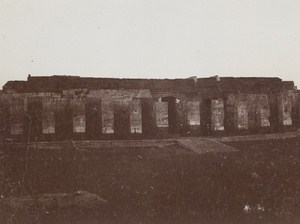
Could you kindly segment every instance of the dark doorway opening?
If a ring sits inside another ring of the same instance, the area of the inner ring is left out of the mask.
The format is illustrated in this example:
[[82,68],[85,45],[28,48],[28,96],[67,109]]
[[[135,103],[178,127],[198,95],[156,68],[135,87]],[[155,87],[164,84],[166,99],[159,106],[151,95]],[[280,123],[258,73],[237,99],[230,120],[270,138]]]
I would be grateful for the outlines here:
[[86,114],[86,133],[88,138],[93,139],[99,139],[102,131],[102,120],[101,101],[99,100],[88,100],[86,104],[85,112]]
[[127,106],[123,105],[121,106],[116,106],[114,109],[114,131],[117,138],[121,138],[124,139],[129,137],[130,135],[130,116],[129,109]]
[[162,98],[162,102],[167,102],[168,104],[168,115],[169,129],[169,133],[174,134],[179,132],[179,128],[177,120],[178,115],[177,115],[176,98],[176,97],[171,96],[169,97],[164,97]]
[[206,136],[211,134],[211,101],[210,99],[207,99],[203,100],[203,113],[201,117],[202,117],[202,134]]

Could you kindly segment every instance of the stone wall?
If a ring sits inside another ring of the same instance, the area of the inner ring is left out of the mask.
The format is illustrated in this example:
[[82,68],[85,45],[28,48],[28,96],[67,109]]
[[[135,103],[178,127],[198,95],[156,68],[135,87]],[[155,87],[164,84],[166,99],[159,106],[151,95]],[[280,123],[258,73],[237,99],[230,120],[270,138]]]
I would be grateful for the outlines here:
[[[72,82],[61,83],[49,78],[49,88],[63,90],[59,92],[40,92],[43,85],[38,84],[43,78],[31,79],[30,84],[36,87],[37,93],[19,93],[8,91],[0,94],[0,113],[1,135],[8,137],[18,138],[23,136],[24,141],[30,133],[30,140],[47,140],[49,136],[56,140],[81,138],[88,139],[146,138],[171,137],[182,135],[212,135],[216,133],[232,134],[245,133],[270,132],[280,130],[293,130],[299,123],[299,95],[292,87],[292,82],[282,82],[278,79],[247,79],[245,83],[242,79],[224,78],[217,79],[213,78],[187,80],[125,80],[119,81],[113,80],[103,84],[100,80],[85,79],[87,83],[83,84],[81,79],[74,78]],[[22,90],[26,90],[26,83],[22,83]],[[13,87],[19,83],[12,83]],[[115,89],[109,89],[112,85]]]
[[[266,94],[258,94],[252,93],[248,94],[242,93],[232,94],[232,93],[227,96],[226,105],[226,120],[227,124],[226,125],[230,127],[231,131],[236,132],[251,132],[251,130],[254,132],[258,130],[269,129],[271,125],[270,118],[271,113],[269,100],[269,96]],[[233,123],[233,126],[227,123]],[[229,118],[230,116],[231,113],[231,118]]]

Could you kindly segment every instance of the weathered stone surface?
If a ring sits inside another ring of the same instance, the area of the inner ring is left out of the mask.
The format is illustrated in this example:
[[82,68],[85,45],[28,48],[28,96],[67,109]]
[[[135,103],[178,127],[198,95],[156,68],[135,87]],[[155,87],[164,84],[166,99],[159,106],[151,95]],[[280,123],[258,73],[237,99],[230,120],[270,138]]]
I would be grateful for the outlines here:
[[113,134],[114,132],[114,115],[113,102],[112,102],[108,100],[102,100],[101,109],[102,107],[102,133],[105,134]]
[[200,124],[200,102],[198,101],[188,101],[187,104],[187,121],[188,125],[193,126],[199,126]]
[[43,128],[42,130],[43,134],[54,134],[55,132],[55,119],[56,101],[53,99],[49,98],[45,98],[44,100],[43,98],[42,105],[43,108],[42,113],[42,117],[43,121],[42,124]]
[[99,90],[90,90],[88,94],[88,97],[96,97],[101,98],[104,100],[115,100],[130,101],[134,99],[141,98],[153,98],[149,89],[130,89],[126,90],[122,89],[101,89]]
[[268,96],[265,94],[247,94],[247,106],[248,110],[249,126],[250,128],[265,127],[269,127],[270,125],[270,106],[268,100]]
[[94,98],[87,98],[85,107],[86,123],[86,132],[88,137],[93,139],[98,138],[101,136],[102,132],[102,115],[101,102],[101,98],[96,98],[92,97]]
[[160,128],[163,127],[167,127],[169,126],[168,119],[168,103],[166,102],[155,102],[154,104],[156,119],[156,126]]
[[140,100],[134,100],[130,102],[130,129],[131,133],[142,133],[142,117],[141,104]]
[[257,97],[257,112],[259,115],[259,123],[260,127],[269,127],[270,125],[270,107],[268,97],[266,94],[258,94]]
[[10,102],[10,134],[13,135],[21,135],[23,134],[24,114],[24,99],[22,98],[11,98],[9,102]]
[[247,103],[244,101],[239,101],[237,104],[237,128],[240,129],[248,129],[248,112]]
[[81,100],[72,100],[71,105],[73,113],[73,132],[76,133],[85,133],[86,127],[85,110],[85,102]]
[[290,126],[293,124],[292,117],[292,110],[294,98],[295,96],[293,91],[289,91],[285,92],[281,92],[279,95],[279,120],[283,126]]
[[212,100],[211,107],[211,129],[215,131],[223,131],[224,129],[224,103],[222,99],[214,99],[216,100]]
[[[30,135],[30,139],[35,141],[49,139],[58,140],[75,138],[100,139],[135,138],[139,136],[147,137],[167,137],[179,135],[210,135],[216,132],[224,131],[219,134],[232,133],[270,132],[281,130],[294,130],[299,124],[299,96],[295,97],[296,91],[293,82],[286,82],[276,78],[215,78],[217,77],[203,78],[164,80],[85,78],[66,76],[57,76],[53,77],[28,77],[28,82],[8,82],[0,96],[0,102],[1,132],[6,139],[15,139],[19,141],[24,141],[29,133],[30,115],[33,119]],[[42,99],[40,103],[31,99]],[[154,102],[159,99],[164,102]],[[139,107],[137,101],[142,101]],[[88,99],[93,99],[91,104]]]

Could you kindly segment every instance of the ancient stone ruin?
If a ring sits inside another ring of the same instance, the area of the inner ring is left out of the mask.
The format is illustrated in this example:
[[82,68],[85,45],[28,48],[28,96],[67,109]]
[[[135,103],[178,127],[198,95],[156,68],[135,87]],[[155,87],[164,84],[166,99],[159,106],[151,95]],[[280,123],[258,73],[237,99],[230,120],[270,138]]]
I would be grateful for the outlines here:
[[236,135],[290,131],[300,128],[299,116],[299,92],[291,81],[283,81],[278,78],[247,78],[219,77],[201,78],[193,77],[186,79],[124,79],[102,78],[83,78],[75,76],[60,76],[38,77],[28,76],[27,81],[8,81],[0,93],[0,111],[1,133],[2,139],[18,141],[41,141],[79,139],[128,139],[163,138],[185,136]]

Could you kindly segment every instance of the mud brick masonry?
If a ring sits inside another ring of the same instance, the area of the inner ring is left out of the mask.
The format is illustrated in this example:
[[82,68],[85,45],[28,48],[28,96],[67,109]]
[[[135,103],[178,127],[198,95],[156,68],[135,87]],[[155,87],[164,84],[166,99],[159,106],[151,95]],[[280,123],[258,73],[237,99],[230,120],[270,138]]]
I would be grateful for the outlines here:
[[219,77],[201,78],[193,77],[186,79],[123,79],[101,78],[83,78],[75,76],[60,76],[38,77],[28,76],[27,81],[8,81],[0,92],[0,129],[2,139],[11,139],[19,141],[41,141],[75,139],[124,139],[147,138],[163,138],[185,136],[227,135],[239,135],[255,133],[267,133],[297,130],[300,126],[299,103],[300,93],[291,81],[283,81],[278,78],[247,78]]

